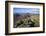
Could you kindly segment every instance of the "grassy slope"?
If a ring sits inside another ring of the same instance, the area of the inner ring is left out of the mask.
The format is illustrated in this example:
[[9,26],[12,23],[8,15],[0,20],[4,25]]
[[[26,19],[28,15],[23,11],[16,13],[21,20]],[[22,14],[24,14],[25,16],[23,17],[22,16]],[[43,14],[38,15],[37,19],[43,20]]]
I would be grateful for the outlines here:
[[[21,20],[21,19],[15,22],[16,23],[16,27],[29,27],[30,25],[29,24],[32,24],[32,22],[36,23],[34,25],[35,27],[38,27],[39,26],[39,15],[32,15],[31,16]],[[33,21],[31,22],[31,21]],[[29,20],[30,20],[30,21]],[[28,22],[29,21],[29,22]]]

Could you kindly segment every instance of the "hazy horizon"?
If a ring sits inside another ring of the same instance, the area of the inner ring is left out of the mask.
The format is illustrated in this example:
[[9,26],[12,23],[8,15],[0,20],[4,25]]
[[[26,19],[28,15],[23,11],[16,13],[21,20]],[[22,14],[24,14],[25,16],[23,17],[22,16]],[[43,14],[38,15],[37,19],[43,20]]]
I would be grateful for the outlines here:
[[17,13],[30,13],[35,14],[39,14],[40,10],[39,8],[13,8],[13,12],[14,14]]

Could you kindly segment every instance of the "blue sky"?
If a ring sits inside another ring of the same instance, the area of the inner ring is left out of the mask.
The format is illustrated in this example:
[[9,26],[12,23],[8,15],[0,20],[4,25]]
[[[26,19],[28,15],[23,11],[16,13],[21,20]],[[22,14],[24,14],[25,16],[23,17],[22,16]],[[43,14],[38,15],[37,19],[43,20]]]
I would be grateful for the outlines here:
[[39,14],[40,10],[39,8],[13,8],[13,13],[28,13]]

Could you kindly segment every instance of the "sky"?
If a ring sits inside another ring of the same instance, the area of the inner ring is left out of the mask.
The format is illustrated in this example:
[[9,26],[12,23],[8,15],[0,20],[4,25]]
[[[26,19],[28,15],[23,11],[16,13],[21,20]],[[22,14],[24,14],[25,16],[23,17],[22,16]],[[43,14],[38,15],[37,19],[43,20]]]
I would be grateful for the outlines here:
[[40,10],[39,8],[13,8],[13,12],[14,14],[17,13],[28,13],[39,14]]

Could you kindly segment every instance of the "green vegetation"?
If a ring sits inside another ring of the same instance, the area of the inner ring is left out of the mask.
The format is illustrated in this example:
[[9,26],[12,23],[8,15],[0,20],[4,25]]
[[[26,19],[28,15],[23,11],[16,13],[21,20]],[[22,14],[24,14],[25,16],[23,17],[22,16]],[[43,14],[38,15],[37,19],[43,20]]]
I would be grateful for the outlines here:
[[39,25],[39,15],[33,15],[27,18],[21,19],[17,21],[16,22],[17,26],[16,24],[16,27],[38,27]]

